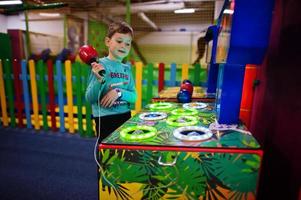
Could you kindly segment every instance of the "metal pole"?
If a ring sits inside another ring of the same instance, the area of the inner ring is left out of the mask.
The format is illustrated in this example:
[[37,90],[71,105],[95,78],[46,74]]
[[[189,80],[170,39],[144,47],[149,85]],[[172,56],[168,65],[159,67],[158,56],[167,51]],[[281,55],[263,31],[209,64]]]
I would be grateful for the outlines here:
[[28,58],[31,54],[30,38],[29,34],[29,30],[28,15],[27,10],[24,11],[25,19],[25,24],[26,30],[25,35],[26,43],[26,47],[27,53],[26,57],[28,60]]

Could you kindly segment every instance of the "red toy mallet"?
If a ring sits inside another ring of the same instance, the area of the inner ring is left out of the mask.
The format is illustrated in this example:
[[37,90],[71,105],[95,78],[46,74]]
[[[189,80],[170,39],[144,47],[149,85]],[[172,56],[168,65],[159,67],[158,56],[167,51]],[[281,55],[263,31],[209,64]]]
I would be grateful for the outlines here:
[[[79,56],[81,60],[85,63],[89,65],[94,62],[98,62],[98,54],[96,50],[93,46],[89,45],[84,45],[79,48]],[[101,70],[97,73],[101,76],[104,76],[105,72],[105,70]]]

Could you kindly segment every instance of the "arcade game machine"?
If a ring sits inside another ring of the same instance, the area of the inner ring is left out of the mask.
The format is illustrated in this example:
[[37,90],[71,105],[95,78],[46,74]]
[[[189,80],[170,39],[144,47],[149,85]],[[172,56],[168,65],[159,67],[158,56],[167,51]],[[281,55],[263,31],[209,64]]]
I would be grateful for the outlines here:
[[99,146],[99,199],[208,199],[212,198],[219,199],[255,199],[258,178],[262,153],[257,142],[243,126],[231,126],[217,127],[215,122],[214,104],[206,103],[198,104],[197,108],[190,103],[183,104],[170,102],[160,102],[147,105],[142,112],[138,113],[120,127],[102,142]]
[[[214,103],[197,103],[155,102],[147,105],[143,110],[135,115],[100,143],[98,148],[99,184],[99,199],[106,199],[242,199],[256,199],[258,180],[263,152],[255,138],[246,129],[244,125],[237,123],[223,123],[225,108],[224,92],[228,92],[228,81],[232,80],[237,83],[239,79],[242,83],[242,78],[237,78],[242,70],[241,64],[228,62],[231,57],[232,47],[233,41],[232,37],[236,35],[239,30],[236,26],[241,26],[241,22],[236,17],[250,24],[241,28],[254,28],[247,19],[251,17],[261,21],[266,21],[264,25],[269,25],[272,11],[272,5],[261,2],[236,0],[232,22],[232,28],[227,62],[220,66],[219,80],[218,105]],[[249,7],[253,7],[257,12],[250,15]],[[252,35],[242,36],[243,38],[254,37]],[[226,112],[233,112],[231,106]],[[231,88],[237,93],[238,88]],[[261,31],[268,28],[262,26]],[[248,31],[242,29],[243,34]],[[242,45],[244,41],[238,40]],[[268,34],[264,34],[267,40]],[[260,47],[264,47],[259,41]],[[257,51],[255,58],[259,56]],[[254,44],[255,40],[249,44]],[[238,47],[234,45],[234,49]]]

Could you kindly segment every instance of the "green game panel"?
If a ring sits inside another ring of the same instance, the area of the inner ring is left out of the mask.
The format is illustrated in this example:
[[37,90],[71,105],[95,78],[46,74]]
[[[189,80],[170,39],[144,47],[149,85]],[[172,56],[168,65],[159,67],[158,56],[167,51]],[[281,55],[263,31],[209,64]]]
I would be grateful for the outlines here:
[[247,131],[243,125],[235,126],[225,126],[216,124],[214,109],[214,104],[196,102],[185,104],[181,104],[166,102],[160,102],[147,105],[140,113],[135,115],[99,144],[99,195],[100,199],[209,199],[256,199],[256,194],[261,162],[263,153],[254,137]]

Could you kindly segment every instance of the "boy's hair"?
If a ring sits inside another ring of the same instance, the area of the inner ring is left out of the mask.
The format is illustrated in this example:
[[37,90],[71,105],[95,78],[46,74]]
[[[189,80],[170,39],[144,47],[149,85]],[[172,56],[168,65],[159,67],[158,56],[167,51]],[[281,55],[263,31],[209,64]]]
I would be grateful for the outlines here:
[[131,26],[125,22],[123,21],[119,21],[121,22],[114,22],[110,24],[108,29],[107,36],[109,38],[110,38],[116,33],[120,33],[125,34],[130,33],[130,34],[133,38],[133,30]]

